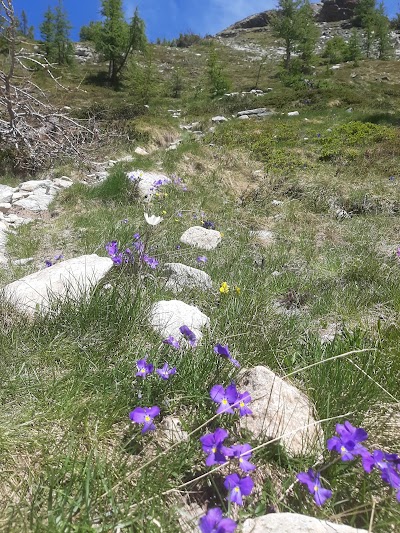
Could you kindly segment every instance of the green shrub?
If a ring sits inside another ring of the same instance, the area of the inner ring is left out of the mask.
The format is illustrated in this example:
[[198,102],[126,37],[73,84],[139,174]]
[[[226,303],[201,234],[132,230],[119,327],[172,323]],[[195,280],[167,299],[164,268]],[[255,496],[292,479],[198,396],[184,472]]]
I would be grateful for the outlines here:
[[327,41],[326,45],[322,54],[322,57],[326,58],[329,64],[334,64],[339,63],[344,61],[347,56],[348,52],[348,47],[343,37],[337,35]]

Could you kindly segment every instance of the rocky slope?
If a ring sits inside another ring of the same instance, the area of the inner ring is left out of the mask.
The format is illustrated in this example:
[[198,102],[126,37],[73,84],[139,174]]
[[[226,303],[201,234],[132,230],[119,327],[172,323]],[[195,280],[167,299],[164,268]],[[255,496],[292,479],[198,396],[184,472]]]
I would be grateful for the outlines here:
[[[324,0],[320,3],[315,3],[311,4],[317,21],[322,23],[327,22],[350,21],[354,15],[354,10],[358,0]],[[241,30],[264,28],[269,25],[271,16],[276,10],[270,10],[252,15],[242,20],[237,22],[221,32],[217,35],[224,36],[228,36]]]

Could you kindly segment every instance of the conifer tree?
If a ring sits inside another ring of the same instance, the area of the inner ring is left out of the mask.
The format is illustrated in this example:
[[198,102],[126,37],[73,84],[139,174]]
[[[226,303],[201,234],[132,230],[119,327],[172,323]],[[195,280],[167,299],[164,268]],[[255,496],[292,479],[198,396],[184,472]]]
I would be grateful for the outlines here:
[[49,61],[53,60],[54,50],[55,28],[54,19],[54,15],[49,5],[49,7],[44,14],[44,19],[40,27],[40,31],[43,44],[44,53],[46,57]]
[[23,35],[27,37],[28,35],[28,31],[29,31],[27,15],[25,11],[26,10],[22,10],[21,14],[20,27],[20,31]]
[[374,32],[376,21],[376,0],[359,0],[355,8],[356,22],[363,28],[365,37],[365,49],[366,57],[369,58],[371,54],[372,47],[374,39]]
[[102,0],[102,6],[101,13],[104,18],[101,26],[95,35],[95,40],[96,50],[103,54],[104,58],[109,62],[109,68],[108,75],[112,84],[116,84],[118,77],[126,63],[130,52],[134,49],[143,49],[146,42],[144,22],[140,19],[138,9],[136,9],[130,25],[127,23],[124,17],[122,0]]
[[57,63],[62,64],[67,64],[71,62],[73,53],[72,44],[69,37],[70,31],[72,27],[69,21],[66,13],[63,7],[62,0],[59,0],[59,2],[55,9],[54,16],[54,43]]
[[67,15],[63,7],[62,0],[60,0],[53,13],[50,7],[47,10],[44,15],[44,21],[40,26],[40,30],[43,42],[44,50],[47,60],[56,62],[61,65],[70,63],[72,59],[73,50],[69,35],[71,28]]
[[384,6],[382,2],[381,2],[376,12],[375,27],[375,35],[377,43],[378,53],[378,58],[383,60],[388,58],[392,49],[392,45],[390,37],[390,24],[389,20],[386,15]]
[[315,45],[318,38],[318,29],[316,25],[311,7],[308,0],[279,0],[278,5],[278,9],[270,21],[275,35],[284,40],[285,46],[284,66],[287,71],[291,70],[292,64],[292,56],[294,52],[299,51],[302,57],[303,65],[309,66],[311,58],[314,52]]
[[361,59],[362,55],[359,36],[356,28],[353,28],[352,33],[348,42],[346,55],[345,59],[348,61],[353,61],[355,66],[357,66],[360,59]]

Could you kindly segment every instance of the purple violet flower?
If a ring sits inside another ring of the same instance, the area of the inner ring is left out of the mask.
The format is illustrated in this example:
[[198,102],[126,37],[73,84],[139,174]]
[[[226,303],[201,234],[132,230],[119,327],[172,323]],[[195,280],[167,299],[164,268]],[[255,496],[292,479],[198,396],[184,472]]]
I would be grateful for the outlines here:
[[214,348],[214,352],[217,354],[222,356],[228,359],[234,366],[239,367],[240,367],[240,365],[238,361],[234,359],[230,353],[228,346],[229,345],[225,345],[217,344]]
[[233,457],[238,458],[239,462],[239,466],[243,471],[248,472],[253,470],[257,467],[248,460],[251,458],[252,452],[252,447],[248,443],[241,445],[235,445],[231,447],[233,453]]
[[45,267],[48,268],[52,266],[53,266],[53,265],[52,261],[48,260],[45,260]]
[[400,465],[400,457],[396,454],[390,454],[383,452],[379,450],[374,450],[372,453],[362,457],[363,461],[363,467],[366,472],[370,473],[374,467],[378,468],[382,473],[387,469],[393,467],[399,469]]
[[179,340],[178,342],[173,336],[169,336],[169,337],[163,340],[162,342],[171,346],[175,349],[179,350],[180,348]]
[[243,393],[239,394],[238,399],[236,403],[236,407],[237,409],[238,407],[240,416],[252,415],[252,411],[246,405],[252,401],[250,394],[246,391]]
[[153,419],[160,414],[160,410],[158,406],[154,406],[150,408],[145,408],[139,407],[135,408],[129,415],[130,419],[134,422],[140,424],[144,424],[144,427],[142,429],[142,435],[148,431],[155,430],[155,426],[153,423]]
[[149,255],[145,254],[142,257],[143,262],[145,262],[152,270],[156,269],[159,264],[159,262],[156,258],[148,256]]
[[215,223],[211,221],[204,221],[202,225],[203,227],[203,228],[215,230]]
[[314,497],[314,501],[318,506],[322,506],[328,498],[329,499],[332,495],[332,491],[326,489],[321,486],[320,477],[320,473],[316,472],[316,473],[310,468],[307,473],[305,472],[301,472],[296,476],[298,480],[302,483],[306,485],[309,491]]
[[239,505],[243,505],[243,501],[242,496],[246,496],[250,494],[254,486],[254,482],[249,476],[242,478],[236,473],[227,476],[224,481],[224,485],[230,492],[227,499]]
[[233,533],[237,527],[236,522],[229,518],[223,518],[223,514],[221,508],[213,508],[208,511],[206,515],[199,519],[199,526],[201,533]]
[[114,264],[118,265],[122,264],[122,254],[119,250],[117,241],[112,241],[108,243],[107,243],[105,247],[106,250],[112,260]]
[[202,445],[202,448],[205,453],[209,454],[206,460],[206,465],[211,466],[217,464],[223,464],[227,462],[227,457],[232,455],[231,450],[223,445],[223,441],[228,437],[228,432],[221,428],[217,428],[214,433],[207,434],[199,438]]
[[196,260],[199,263],[206,263],[208,260],[206,256],[198,256]]
[[217,410],[217,414],[225,413],[234,414],[234,412],[232,408],[233,404],[237,403],[238,397],[238,392],[234,383],[233,383],[226,388],[226,391],[222,385],[217,385],[213,386],[210,392],[210,396],[213,401],[220,404]]
[[59,254],[55,256],[54,259],[55,261],[59,261],[63,259],[64,258],[63,254]]
[[184,337],[188,340],[190,345],[194,348],[197,344],[197,338],[195,334],[188,326],[184,325],[182,325],[179,329],[179,330]]
[[396,497],[399,503],[400,503],[400,476],[398,472],[391,465],[383,470],[381,474],[382,480],[389,484],[391,487],[395,489],[396,493]]
[[163,380],[168,380],[170,376],[175,374],[176,372],[176,367],[170,368],[169,367],[168,363],[166,362],[161,369],[157,369],[156,371]]
[[356,428],[349,422],[345,420],[345,424],[336,424],[336,431],[340,437],[335,436],[327,440],[327,447],[330,451],[335,450],[340,454],[343,461],[351,461],[358,455],[363,456],[369,454],[365,447],[360,444],[368,438],[367,432],[361,428]]
[[147,375],[152,373],[154,368],[153,364],[148,364],[146,358],[140,360],[138,360],[136,364],[138,371],[135,376],[146,378]]

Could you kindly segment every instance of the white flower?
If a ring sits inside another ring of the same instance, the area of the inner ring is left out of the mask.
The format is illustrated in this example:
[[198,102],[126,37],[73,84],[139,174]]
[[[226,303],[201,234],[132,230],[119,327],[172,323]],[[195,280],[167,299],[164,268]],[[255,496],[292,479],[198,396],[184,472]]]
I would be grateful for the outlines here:
[[154,215],[149,216],[147,213],[144,213],[144,216],[146,221],[149,225],[154,226],[158,225],[159,223],[163,221],[163,218],[158,216],[158,217]]

